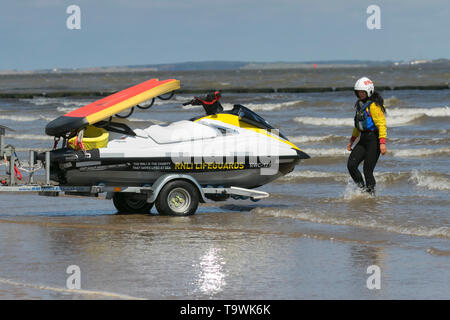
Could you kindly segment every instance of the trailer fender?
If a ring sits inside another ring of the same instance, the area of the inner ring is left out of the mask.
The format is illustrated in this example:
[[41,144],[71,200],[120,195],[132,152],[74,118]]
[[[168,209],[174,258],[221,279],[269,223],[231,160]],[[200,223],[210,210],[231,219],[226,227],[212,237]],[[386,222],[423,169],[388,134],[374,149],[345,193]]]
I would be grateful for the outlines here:
[[206,198],[202,188],[200,185],[192,176],[183,174],[167,174],[160,177],[154,182],[152,186],[153,192],[147,199],[147,202],[151,203],[155,202],[157,197],[158,197],[159,193],[166,183],[170,182],[169,181],[181,179],[182,180],[186,180],[190,182],[195,186],[196,186],[199,192],[200,197],[200,201],[201,203],[205,203],[206,202]]

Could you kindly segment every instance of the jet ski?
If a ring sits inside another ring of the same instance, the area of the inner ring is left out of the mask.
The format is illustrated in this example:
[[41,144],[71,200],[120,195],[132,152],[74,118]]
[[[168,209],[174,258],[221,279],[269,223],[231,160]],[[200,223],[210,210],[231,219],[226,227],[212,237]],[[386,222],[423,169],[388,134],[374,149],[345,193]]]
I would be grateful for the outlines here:
[[[50,153],[50,169],[51,179],[62,185],[81,186],[100,185],[121,186],[150,186],[164,174],[182,174],[189,175],[203,187],[210,186],[253,188],[261,186],[291,172],[300,161],[309,157],[263,118],[245,106],[237,104],[230,110],[224,110],[219,101],[221,96],[219,91],[213,92],[203,98],[196,97],[183,105],[202,105],[206,113],[191,119],[178,121],[165,125],[153,124],[147,127],[140,128],[127,119],[118,117],[112,114],[137,106],[143,108],[143,100],[150,100],[152,105],[156,94],[165,99],[177,89],[180,85],[169,81],[170,86],[165,82],[156,82],[139,90],[133,87],[71,112],[50,122],[46,128],[46,133],[55,136],[55,148]],[[147,90],[153,90],[160,86],[166,86],[164,90],[146,94]],[[45,154],[39,154],[38,159],[45,161]],[[138,100],[135,95],[142,95]],[[62,146],[58,147],[61,138]]]

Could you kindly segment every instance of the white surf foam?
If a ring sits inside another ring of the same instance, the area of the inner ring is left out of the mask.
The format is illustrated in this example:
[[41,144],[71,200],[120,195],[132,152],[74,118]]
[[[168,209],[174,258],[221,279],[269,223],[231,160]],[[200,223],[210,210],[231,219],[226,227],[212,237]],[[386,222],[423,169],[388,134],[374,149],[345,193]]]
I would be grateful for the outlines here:
[[0,115],[0,120],[8,120],[18,122],[30,122],[40,120],[50,121],[54,119],[56,117],[46,117],[41,115],[35,116],[25,116],[19,115],[21,116],[13,115]]
[[336,181],[343,182],[348,180],[349,175],[344,173],[334,172],[314,171],[307,170],[305,171],[294,171],[278,179],[277,181],[287,181],[285,182],[299,181],[309,179],[332,179]]
[[[287,182],[289,183],[306,181],[310,179],[315,179],[332,180],[338,182],[346,183],[351,180],[348,172],[333,172],[321,171],[303,170],[305,171],[296,170],[282,177],[277,180],[279,182]],[[418,172],[413,171],[411,172],[375,172],[374,175],[378,185],[389,184],[395,183],[404,180],[410,179]],[[346,194],[353,194],[357,196],[361,195],[358,188],[353,188],[353,184],[349,184],[345,193]],[[425,178],[431,173],[419,173],[420,175],[424,175]]]
[[[338,118],[316,117],[297,117],[292,120],[300,123],[308,125],[325,126],[341,126],[354,127],[354,118]],[[390,115],[388,111],[388,115],[386,117],[386,125],[389,127],[393,127],[402,126],[417,120],[424,116],[424,114],[416,114],[396,115],[398,116]]]
[[53,98],[39,97],[35,97],[37,98],[29,99],[20,99],[20,101],[27,102],[38,106],[54,104],[58,104],[67,107],[73,106],[74,107],[80,107],[91,103],[97,100],[97,99],[80,99],[58,98]]
[[419,187],[426,188],[430,190],[450,190],[450,179],[443,176],[438,176],[430,174],[426,172],[420,172],[416,170],[413,170],[411,176],[409,180],[414,183]]
[[402,116],[406,116],[425,115],[429,117],[450,117],[450,107],[446,106],[447,107],[425,108],[399,108],[387,109],[388,118],[390,116],[398,117]]
[[303,151],[312,156],[321,157],[346,157],[351,153],[344,148],[346,147],[341,147],[343,148],[302,148],[302,152]]
[[403,105],[407,103],[406,102],[400,99],[395,97],[396,96],[392,96],[392,97],[387,98],[384,100],[384,104],[386,107],[390,107],[399,105]]
[[[450,147],[440,148],[430,149],[426,148],[410,149],[388,149],[387,155],[398,158],[428,157],[433,156],[444,156],[450,154]],[[312,156],[319,157],[348,157],[350,153],[343,147],[339,148],[302,148],[302,152],[303,151]]]
[[271,103],[257,104],[249,103],[244,106],[248,107],[250,110],[255,111],[270,111],[283,109],[299,105],[303,103],[303,101],[301,100],[294,100],[296,101],[291,101],[279,103]]
[[64,113],[68,113],[73,111],[79,108],[77,107],[58,107],[55,109],[59,112]]
[[289,138],[290,141],[294,143],[319,143],[324,142],[341,141],[348,140],[348,137],[344,136],[331,135],[328,135],[324,136],[296,136]]
[[389,154],[395,157],[400,157],[404,158],[413,157],[427,157],[431,156],[448,155],[450,154],[450,147],[445,147],[447,148],[437,148],[433,149],[425,148],[412,149],[388,150],[388,154]]
[[354,123],[353,119],[349,118],[336,118],[316,117],[298,117],[294,118],[294,122],[295,121],[303,124],[321,126],[349,126],[349,127],[354,125]]

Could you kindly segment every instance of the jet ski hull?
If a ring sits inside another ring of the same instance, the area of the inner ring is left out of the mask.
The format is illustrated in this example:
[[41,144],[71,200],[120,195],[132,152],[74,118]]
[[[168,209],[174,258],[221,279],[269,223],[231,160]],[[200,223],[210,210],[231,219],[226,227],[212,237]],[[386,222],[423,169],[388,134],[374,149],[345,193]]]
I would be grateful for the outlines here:
[[194,158],[178,161],[168,158],[103,159],[98,156],[98,152],[92,150],[85,154],[80,151],[66,150],[55,150],[51,154],[52,179],[66,185],[93,185],[102,184],[118,186],[141,186],[154,183],[161,175],[173,173],[189,174],[201,185],[223,186],[227,187],[232,186],[248,188],[254,188],[268,183],[290,172],[303,157],[300,153],[294,156],[282,156],[274,158],[273,162],[268,162],[263,159],[249,157],[235,158],[231,161],[224,158],[220,161],[210,162],[200,161]]

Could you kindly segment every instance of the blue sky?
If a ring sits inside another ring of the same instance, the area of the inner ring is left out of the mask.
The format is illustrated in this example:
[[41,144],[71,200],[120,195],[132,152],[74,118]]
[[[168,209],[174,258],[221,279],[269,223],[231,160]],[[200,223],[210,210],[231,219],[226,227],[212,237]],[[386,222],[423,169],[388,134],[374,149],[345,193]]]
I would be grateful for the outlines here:
[[[450,58],[450,42],[447,35],[450,30],[450,0],[392,0],[388,1],[364,0],[222,0],[23,0],[2,2],[0,9],[0,70],[8,69],[31,70],[58,67],[62,68],[149,64],[213,60],[269,62],[274,61],[312,61],[357,59],[362,60],[400,60]],[[66,27],[67,7],[74,4],[81,8],[81,30],[70,30]],[[381,10],[381,30],[369,30],[365,24],[369,15],[365,12],[369,5],[378,5]]]

